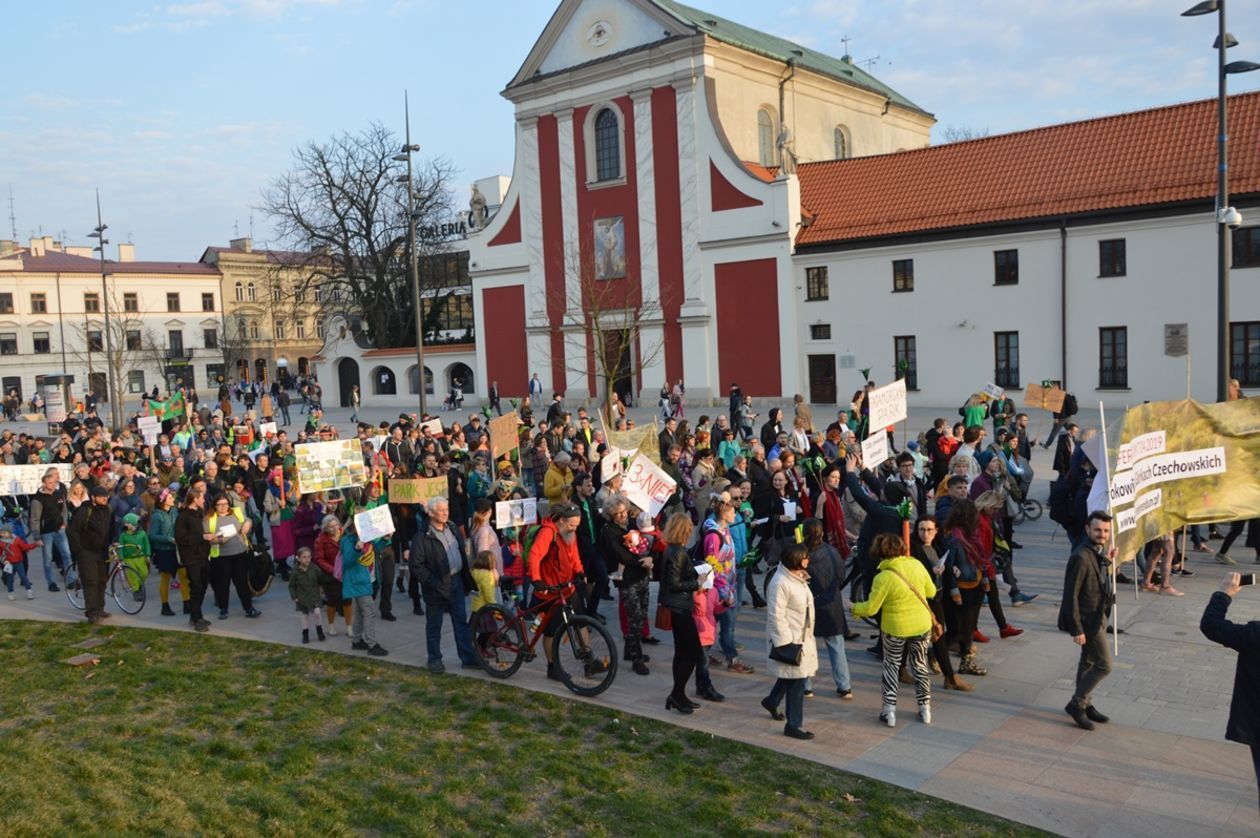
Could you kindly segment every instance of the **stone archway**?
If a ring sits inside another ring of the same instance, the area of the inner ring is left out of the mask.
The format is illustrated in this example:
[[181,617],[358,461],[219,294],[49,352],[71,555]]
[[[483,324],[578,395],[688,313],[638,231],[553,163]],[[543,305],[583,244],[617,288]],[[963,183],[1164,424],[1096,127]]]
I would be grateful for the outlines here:
[[339,403],[341,407],[350,407],[352,388],[360,384],[359,375],[359,367],[356,361],[350,358],[342,358],[337,364]]

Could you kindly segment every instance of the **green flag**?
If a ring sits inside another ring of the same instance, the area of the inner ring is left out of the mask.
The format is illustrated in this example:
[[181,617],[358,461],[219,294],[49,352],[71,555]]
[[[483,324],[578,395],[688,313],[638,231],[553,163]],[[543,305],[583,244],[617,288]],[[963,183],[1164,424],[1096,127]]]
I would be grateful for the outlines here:
[[175,419],[185,412],[184,398],[182,392],[179,392],[166,401],[149,399],[148,404],[150,414],[164,421],[168,419]]

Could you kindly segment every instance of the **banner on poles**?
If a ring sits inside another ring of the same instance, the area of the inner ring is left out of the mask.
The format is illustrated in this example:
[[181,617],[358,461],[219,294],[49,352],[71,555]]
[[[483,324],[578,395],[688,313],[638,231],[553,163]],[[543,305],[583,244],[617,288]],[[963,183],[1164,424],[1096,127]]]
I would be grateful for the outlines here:
[[30,464],[26,465],[0,466],[0,493],[7,495],[31,495],[37,493],[42,483],[43,475],[50,468],[56,468],[60,474],[61,483],[68,488],[73,478],[73,467],[68,464]]
[[449,483],[446,477],[436,477],[438,478],[392,479],[388,482],[388,502],[395,504],[425,504],[434,497],[446,497],[449,490]]
[[1189,400],[1146,403],[1130,409],[1119,419],[1108,423],[1106,455],[1090,499],[1089,508],[1109,508],[1116,519],[1113,527],[1119,556],[1127,560],[1148,541],[1186,525],[1260,517],[1260,483],[1253,478],[1260,466],[1260,397],[1206,405]]
[[869,427],[881,429],[907,418],[907,395],[905,379],[898,379],[889,384],[871,391],[868,396],[869,412]]
[[887,432],[881,427],[876,429],[874,433],[862,442],[861,446],[862,450],[863,465],[867,468],[873,470],[889,458],[890,454]]
[[644,456],[653,464],[660,466],[660,447],[655,426],[651,425],[646,425],[641,428],[625,431],[606,431],[607,444],[620,450],[623,457],[628,458],[640,453]]
[[653,518],[659,513],[676,489],[676,482],[641,451],[630,464],[625,474],[622,485],[622,491],[628,500],[641,510],[646,510]]

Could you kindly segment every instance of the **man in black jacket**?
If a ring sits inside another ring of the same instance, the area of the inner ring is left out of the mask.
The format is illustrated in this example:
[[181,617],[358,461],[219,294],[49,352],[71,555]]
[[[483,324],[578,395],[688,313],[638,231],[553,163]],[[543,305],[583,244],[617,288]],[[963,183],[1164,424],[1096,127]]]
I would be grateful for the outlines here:
[[1245,624],[1232,623],[1226,616],[1228,608],[1242,585],[1239,573],[1229,573],[1211,598],[1201,619],[1200,628],[1205,637],[1238,652],[1234,686],[1226,735],[1226,739],[1250,746],[1258,784],[1260,787],[1260,621],[1253,620]]
[[1066,570],[1064,591],[1058,621],[1059,629],[1070,634],[1074,642],[1082,649],[1077,673],[1075,693],[1065,710],[1082,729],[1093,730],[1096,723],[1105,723],[1110,719],[1095,709],[1090,701],[1092,692],[1111,671],[1111,657],[1105,627],[1114,597],[1110,589],[1108,562],[1115,559],[1115,547],[1107,548],[1111,532],[1112,516],[1100,510],[1089,514],[1086,525],[1086,541],[1070,556]]
[[1062,477],[1071,469],[1072,456],[1076,448],[1076,435],[1079,427],[1074,423],[1070,423],[1065,427],[1065,432],[1059,436],[1051,467]]
[[429,671],[436,673],[444,672],[441,649],[443,616],[450,614],[457,651],[464,669],[480,669],[472,644],[467,612],[466,592],[473,589],[473,581],[465,554],[463,536],[451,520],[448,499],[439,497],[428,502],[428,526],[412,540],[408,568],[420,584],[424,601],[428,606],[426,613],[426,636]]
[[579,555],[590,586],[586,598],[586,614],[603,622],[605,618],[597,612],[602,599],[611,600],[608,575],[606,565],[597,548],[599,531],[603,520],[599,514],[595,502],[595,488],[591,475],[579,472],[574,480],[574,502],[580,513],[580,521],[577,532]]
[[111,540],[110,536],[113,519],[113,514],[109,506],[110,494],[107,489],[97,486],[92,489],[90,502],[82,505],[75,511],[67,530],[71,554],[78,567],[85,603],[85,615],[89,623],[94,624],[111,615],[104,611],[104,594],[106,578],[106,557]]

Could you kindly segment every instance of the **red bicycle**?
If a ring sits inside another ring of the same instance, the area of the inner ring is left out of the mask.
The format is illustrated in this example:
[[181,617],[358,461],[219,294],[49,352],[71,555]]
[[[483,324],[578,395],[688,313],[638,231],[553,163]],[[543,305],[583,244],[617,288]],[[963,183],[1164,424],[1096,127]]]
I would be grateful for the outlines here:
[[555,659],[566,687],[576,694],[588,697],[600,694],[610,686],[616,675],[618,660],[616,647],[610,634],[598,620],[574,612],[568,601],[575,591],[574,582],[554,587],[539,586],[535,589],[542,594],[555,594],[556,598],[540,601],[530,608],[510,607],[495,603],[485,605],[473,615],[471,622],[479,662],[486,673],[497,678],[507,678],[516,673],[523,663],[536,659],[535,647],[554,621],[559,621],[554,640]]

